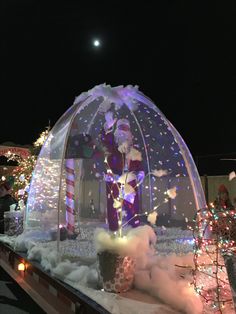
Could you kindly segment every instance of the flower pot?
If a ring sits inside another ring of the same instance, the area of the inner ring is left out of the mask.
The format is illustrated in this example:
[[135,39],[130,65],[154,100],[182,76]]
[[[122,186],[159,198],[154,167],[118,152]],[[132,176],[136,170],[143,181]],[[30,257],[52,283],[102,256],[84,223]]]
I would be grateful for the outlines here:
[[105,291],[118,293],[125,292],[131,289],[133,284],[135,267],[135,260],[128,256],[123,257],[115,253],[112,253],[108,251],[105,251],[98,253],[99,267],[102,284]]

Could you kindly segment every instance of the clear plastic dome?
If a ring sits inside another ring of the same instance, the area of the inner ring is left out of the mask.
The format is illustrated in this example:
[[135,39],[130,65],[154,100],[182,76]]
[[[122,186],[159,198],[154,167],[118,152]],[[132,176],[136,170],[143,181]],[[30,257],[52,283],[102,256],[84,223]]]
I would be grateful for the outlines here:
[[[198,173],[191,155],[185,143],[174,127],[150,99],[140,92],[137,87],[129,86],[125,87],[121,86],[112,88],[108,85],[100,85],[76,98],[74,103],[53,127],[39,155],[31,183],[27,205],[26,224],[27,229],[53,230],[63,226],[73,232],[76,227],[84,223],[107,226],[111,231],[116,231],[120,223],[135,226],[142,224],[145,220],[145,213],[158,212],[157,225],[169,227],[184,226],[186,221],[191,222],[197,210],[205,207],[205,199]],[[121,199],[123,200],[121,212],[117,211]]]

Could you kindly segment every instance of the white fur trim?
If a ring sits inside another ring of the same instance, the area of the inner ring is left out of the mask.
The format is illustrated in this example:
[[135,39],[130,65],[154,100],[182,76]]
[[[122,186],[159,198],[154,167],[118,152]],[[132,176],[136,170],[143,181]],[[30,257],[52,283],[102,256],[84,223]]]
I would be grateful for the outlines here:
[[141,152],[140,152],[136,149],[132,147],[130,150],[131,151],[127,154],[127,158],[130,160],[134,161],[138,160],[136,161],[141,161],[142,159],[142,157]]
[[132,172],[128,172],[130,173],[125,173],[120,176],[118,180],[119,183],[123,184],[128,183],[132,181],[137,179],[136,175]]

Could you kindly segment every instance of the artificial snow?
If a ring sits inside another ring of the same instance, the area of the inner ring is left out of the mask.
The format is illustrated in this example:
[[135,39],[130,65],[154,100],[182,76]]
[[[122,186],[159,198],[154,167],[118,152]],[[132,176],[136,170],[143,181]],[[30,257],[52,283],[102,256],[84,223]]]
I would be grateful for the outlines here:
[[229,175],[229,181],[233,180],[236,176],[236,175],[235,171],[232,171]]
[[72,263],[68,260],[64,262],[59,262],[57,266],[51,270],[52,274],[56,277],[62,280],[66,277],[68,278],[69,277],[71,281],[72,276],[70,275],[73,274],[74,276],[74,272],[78,271],[79,273],[80,271],[78,268],[77,270],[78,266],[76,263]]
[[146,254],[150,254],[151,250],[150,244],[155,245],[156,241],[156,235],[153,229],[146,225],[141,227],[123,230],[124,234],[123,237],[114,237],[107,231],[101,228],[96,229],[95,234],[95,239],[96,251],[99,252],[106,250],[116,253],[122,256],[130,256],[137,259],[141,258],[145,258]]
[[[47,235],[41,240],[38,231],[27,232],[17,237],[0,236],[0,240],[16,248],[27,251],[28,259],[39,262],[44,270],[50,272],[52,276],[61,280],[85,294],[98,303],[111,313],[116,314],[172,314],[176,313],[195,314],[203,313],[203,306],[201,300],[190,285],[192,281],[191,270],[193,266],[193,260],[191,236],[191,232],[187,230],[184,231],[178,228],[155,228],[155,232],[150,226],[142,226],[137,228],[124,230],[124,237],[120,239],[111,238],[108,232],[101,228],[96,229],[94,235],[94,229],[87,228],[81,229],[82,239],[60,241],[60,254],[57,253],[57,242],[48,240]],[[109,250],[134,257],[136,261],[136,267],[133,290],[120,294],[109,293],[102,290],[96,253],[103,250]],[[177,254],[183,254],[185,248],[186,254],[181,256]],[[182,241],[175,241],[182,237]],[[94,246],[94,236],[96,246]]]
[[156,169],[151,172],[154,176],[159,177],[166,176],[168,173],[168,171],[163,169],[159,169],[159,170]]
[[[176,256],[175,256],[161,258],[157,257],[146,269],[137,271],[135,275],[135,279],[134,286],[139,289],[144,291],[162,300],[163,302],[172,306],[172,308],[179,310],[187,314],[198,314],[202,313],[202,303],[200,299],[196,294],[192,286],[189,285],[192,280],[192,276],[185,274],[186,277],[184,280],[180,280],[180,275],[177,270],[175,265],[180,264],[180,266],[185,265],[184,258],[181,259]],[[183,276],[185,275],[181,274]]]
[[151,213],[147,216],[147,221],[154,225],[156,222],[157,216],[157,212],[155,211]]
[[177,191],[176,193],[177,188],[175,187],[172,188],[167,190],[167,192],[166,192],[168,196],[172,199],[175,199],[177,195]]
[[132,147],[130,150],[131,151],[127,154],[127,158],[130,160],[135,161],[137,160],[138,161],[142,161],[142,154],[136,149]]

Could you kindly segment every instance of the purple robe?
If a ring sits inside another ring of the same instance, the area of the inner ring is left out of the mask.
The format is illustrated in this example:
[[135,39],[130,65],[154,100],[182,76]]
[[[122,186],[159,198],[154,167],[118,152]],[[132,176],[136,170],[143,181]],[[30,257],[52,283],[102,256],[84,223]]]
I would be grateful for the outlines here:
[[[101,140],[106,149],[108,154],[107,159],[107,163],[113,174],[108,174],[106,178],[107,207],[107,217],[110,231],[114,231],[118,230],[118,220],[117,209],[113,205],[114,199],[118,197],[119,193],[118,183],[113,183],[113,180],[116,180],[118,176],[122,175],[124,169],[125,159],[125,154],[123,154],[118,150],[118,146],[115,141],[114,135],[111,132],[106,134],[105,131],[102,131],[101,136]],[[136,227],[140,225],[140,221],[139,217],[135,217],[133,216],[139,213],[139,200],[138,193],[137,180],[131,180],[128,184],[132,186],[135,190],[135,195],[130,202],[127,196],[124,200],[123,203],[122,211],[125,211],[127,216],[125,220],[127,221],[133,217],[133,218],[129,223],[132,227]],[[136,174],[141,171],[143,171],[142,162],[139,160],[130,160],[126,166],[125,172],[133,172]],[[114,196],[112,198],[111,192]]]

